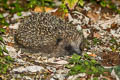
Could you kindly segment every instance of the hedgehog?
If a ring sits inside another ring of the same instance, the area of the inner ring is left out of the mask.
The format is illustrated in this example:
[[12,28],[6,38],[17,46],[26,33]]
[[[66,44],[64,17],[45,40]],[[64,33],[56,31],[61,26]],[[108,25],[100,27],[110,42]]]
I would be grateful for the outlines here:
[[24,18],[20,21],[20,24],[18,29],[15,35],[15,39],[16,43],[20,45],[24,48],[29,50],[29,52],[36,53],[40,52],[43,54],[41,54],[42,56],[55,57],[59,57],[66,56],[74,54],[72,53],[82,54],[82,50],[83,46],[84,37],[81,31],[78,31],[74,25],[62,19],[50,14],[51,13],[39,13],[33,12],[32,15],[30,15]]

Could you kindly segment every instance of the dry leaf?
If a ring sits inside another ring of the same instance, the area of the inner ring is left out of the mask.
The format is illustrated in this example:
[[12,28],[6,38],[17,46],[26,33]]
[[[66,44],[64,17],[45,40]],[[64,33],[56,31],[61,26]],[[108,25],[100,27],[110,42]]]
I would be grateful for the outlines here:
[[3,28],[5,26],[0,25],[0,28]]
[[49,12],[49,11],[53,10],[53,8],[45,7],[41,7],[37,6],[38,7],[35,7],[34,11],[37,12],[43,12],[43,8],[45,9],[45,12]]
[[93,54],[89,54],[89,56],[96,57],[97,57],[97,55],[92,53]]
[[96,13],[89,11],[88,11],[87,16],[92,19],[90,20],[93,20],[93,22],[97,22],[99,18],[100,15]]
[[114,79],[111,79],[109,75],[109,77],[104,76],[103,78],[107,80],[112,80]]
[[8,42],[7,43],[8,46],[12,46],[13,48],[14,44],[15,43]]
[[118,28],[117,24],[113,23],[111,26],[111,29],[113,29],[117,30]]
[[93,53],[89,52],[87,52],[88,55],[93,57],[97,57],[97,55]]
[[57,9],[59,10],[55,10],[57,11],[52,13],[52,14],[58,17],[60,17],[66,19],[68,18],[68,13],[66,13],[60,9]]
[[9,34],[10,29],[8,28],[10,27],[6,27],[6,34]]
[[93,37],[100,38],[102,36],[98,33],[94,33],[93,36]]

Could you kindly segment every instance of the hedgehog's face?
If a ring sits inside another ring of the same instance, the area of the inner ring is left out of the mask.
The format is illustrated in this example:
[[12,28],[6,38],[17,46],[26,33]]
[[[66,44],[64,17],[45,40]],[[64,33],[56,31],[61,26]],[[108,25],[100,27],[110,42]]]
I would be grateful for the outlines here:
[[82,34],[80,38],[80,36],[75,40],[71,42],[71,46],[76,53],[78,54],[82,54],[83,41],[83,37],[84,38]]
[[82,52],[80,48],[80,45],[82,44],[78,43],[77,45],[77,42],[72,42],[71,44],[67,44],[64,48],[68,53],[68,55],[71,55],[75,53],[80,55]]
[[73,49],[77,54],[81,54],[80,46],[81,42],[82,41],[77,41],[75,42],[71,42],[71,46]]

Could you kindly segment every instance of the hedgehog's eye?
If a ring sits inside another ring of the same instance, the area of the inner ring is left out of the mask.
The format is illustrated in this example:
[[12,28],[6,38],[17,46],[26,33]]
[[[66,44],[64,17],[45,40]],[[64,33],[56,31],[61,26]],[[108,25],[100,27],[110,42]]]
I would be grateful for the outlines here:
[[70,51],[72,50],[72,46],[70,45],[66,46],[65,45],[65,50]]
[[59,44],[63,39],[62,38],[58,38],[56,41],[56,45],[60,45]]
[[63,48],[68,52],[69,52],[69,55],[73,55],[71,54],[76,53],[71,45],[68,45]]

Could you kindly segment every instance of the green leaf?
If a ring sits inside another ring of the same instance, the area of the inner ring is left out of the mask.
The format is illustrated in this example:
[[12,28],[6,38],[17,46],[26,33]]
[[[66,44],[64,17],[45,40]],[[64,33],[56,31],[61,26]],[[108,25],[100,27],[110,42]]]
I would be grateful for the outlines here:
[[84,1],[83,0],[79,0],[79,5],[82,6],[84,5]]
[[[61,4],[60,7],[64,12],[65,13],[69,12],[68,11],[68,10],[65,4]],[[64,14],[63,13],[63,15],[64,15]]]
[[73,54],[72,57],[72,59],[78,60],[82,57],[76,54]]
[[102,7],[106,7],[107,6],[107,2],[105,1],[101,1],[100,3]]
[[86,59],[90,59],[90,56],[88,54],[84,54],[84,56]]
[[3,41],[3,38],[1,37],[0,36],[0,41],[4,42]]
[[2,0],[4,4],[6,4],[8,0]]
[[114,43],[112,44],[117,43],[116,39],[112,38],[111,37],[110,43]]
[[81,70],[82,66],[80,65],[76,65],[72,68],[74,71],[78,71]]
[[98,72],[98,69],[96,67],[92,66],[91,68],[94,74]]
[[14,61],[12,60],[14,59],[9,56],[5,56],[6,61],[9,62]]
[[29,4],[28,3],[28,8],[33,8],[36,4],[37,6],[38,1],[36,0],[31,0]]
[[74,74],[82,73],[86,73],[90,75],[93,74],[98,74],[96,75],[105,74],[102,72],[106,71],[104,70],[104,66],[103,68],[100,64],[98,64],[96,60],[91,57],[87,54],[83,54],[85,55],[82,57],[76,54],[73,54],[71,59],[70,60],[72,64],[73,65],[75,65],[73,67],[69,67],[70,71],[69,70],[69,74],[73,75],[71,74],[75,75]]
[[3,69],[2,73],[5,74],[6,73],[8,68],[8,64],[5,64],[3,65]]
[[97,38],[94,38],[93,41],[94,45],[101,43],[101,40]]
[[70,72],[67,74],[72,75],[78,74],[74,71],[68,71]]
[[93,71],[91,70],[87,71],[86,73],[89,75],[93,74]]
[[69,8],[70,9],[74,9],[75,6],[78,2],[78,0],[65,0],[64,3],[65,4],[67,4]]
[[4,18],[3,14],[0,14],[0,18]]
[[78,54],[73,54],[71,60],[70,58],[70,63],[78,63],[81,57],[82,56],[76,55]]
[[19,16],[22,16],[22,13],[21,12],[17,12],[18,17]]
[[0,51],[0,56],[4,55],[2,54],[4,53]]
[[2,63],[4,61],[3,58],[0,58],[0,63]]
[[0,47],[0,56],[4,55],[3,54],[3,51],[1,45]]
[[114,69],[117,75],[120,76],[120,65],[116,66],[115,65]]
[[92,59],[91,62],[94,64],[98,63],[95,61],[97,60]]
[[116,10],[117,10],[117,6],[115,4],[111,4],[110,7],[111,9]]
[[109,79],[103,78],[103,80],[107,80]]
[[87,67],[89,65],[89,61],[85,60],[84,63]]
[[6,33],[5,32],[6,30],[2,28],[0,28],[0,32]]
[[98,77],[94,77],[93,80],[98,80]]
[[8,53],[8,49],[7,51],[6,46],[4,46],[3,49],[4,52],[7,53]]
[[99,72],[97,73],[102,74],[103,74],[104,70],[105,71],[104,67],[100,66],[95,67],[97,68]]
[[86,73],[86,67],[84,66],[83,65],[79,72],[82,73]]
[[3,25],[5,23],[5,19],[2,19],[1,22]]

